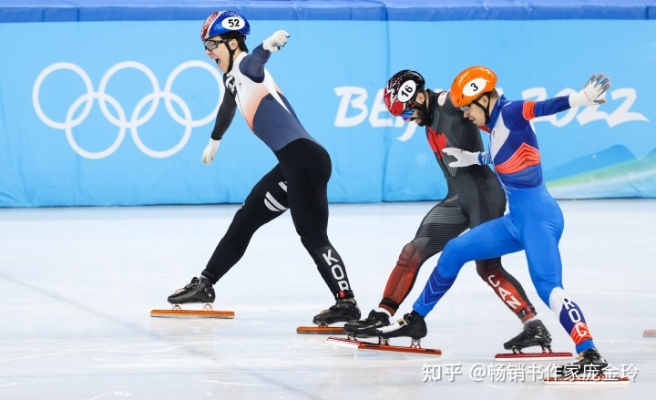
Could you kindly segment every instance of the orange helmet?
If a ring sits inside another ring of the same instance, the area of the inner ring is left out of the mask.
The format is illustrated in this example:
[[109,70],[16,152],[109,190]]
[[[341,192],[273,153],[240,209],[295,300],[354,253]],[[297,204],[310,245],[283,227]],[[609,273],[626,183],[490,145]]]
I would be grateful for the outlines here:
[[451,100],[454,106],[461,107],[471,103],[483,94],[491,91],[495,88],[497,81],[497,77],[495,73],[487,67],[479,66],[473,66],[464,70],[456,77],[451,86],[450,93]]

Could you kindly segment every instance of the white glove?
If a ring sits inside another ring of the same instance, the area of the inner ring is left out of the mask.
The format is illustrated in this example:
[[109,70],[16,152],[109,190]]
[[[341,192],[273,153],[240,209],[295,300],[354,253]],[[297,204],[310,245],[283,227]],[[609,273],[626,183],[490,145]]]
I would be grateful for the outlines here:
[[208,165],[214,160],[215,156],[220,144],[220,140],[216,140],[211,138],[208,144],[204,150],[202,155],[201,160],[204,164]]
[[467,151],[457,148],[443,148],[442,153],[449,155],[457,159],[447,165],[450,167],[466,167],[472,165],[480,165],[479,158],[480,152],[471,152]]
[[606,99],[601,97],[610,87],[610,78],[603,75],[603,73],[598,75],[594,74],[590,77],[588,81],[582,90],[569,96],[569,103],[572,108],[583,106],[592,106],[604,103],[606,103]]
[[263,41],[263,48],[271,52],[275,52],[281,49],[281,47],[284,47],[287,41],[290,36],[286,31],[282,30],[278,30],[272,35],[268,38]]

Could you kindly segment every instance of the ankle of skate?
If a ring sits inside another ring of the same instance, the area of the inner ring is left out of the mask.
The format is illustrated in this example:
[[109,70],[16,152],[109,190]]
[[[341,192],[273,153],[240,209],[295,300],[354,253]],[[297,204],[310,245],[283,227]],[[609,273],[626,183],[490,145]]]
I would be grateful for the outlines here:
[[578,361],[568,364],[556,367],[556,376],[563,377],[575,376],[593,378],[603,373],[604,369],[608,366],[608,362],[603,358],[595,348],[591,348],[584,351],[579,354]]
[[327,309],[322,311],[313,318],[313,322],[318,325],[329,325],[334,323],[356,321],[360,319],[361,315],[360,310],[354,298],[345,298],[336,300],[336,304]]
[[167,299],[169,303],[174,304],[201,303],[213,303],[215,298],[215,293],[212,284],[207,280],[194,277],[188,285],[178,290]]
[[378,336],[377,329],[390,325],[389,317],[387,313],[372,310],[366,319],[362,320],[352,321],[344,325],[344,329],[349,336],[358,337],[373,337]]
[[525,323],[522,332],[504,344],[504,348],[507,350],[511,350],[515,353],[520,353],[525,348],[535,346],[540,346],[543,351],[551,351],[551,336],[541,320],[535,320]]
[[408,313],[406,314],[394,324],[383,327],[377,330],[379,337],[386,339],[394,337],[409,337],[415,340],[419,340],[427,335],[427,329],[424,318],[417,314]]

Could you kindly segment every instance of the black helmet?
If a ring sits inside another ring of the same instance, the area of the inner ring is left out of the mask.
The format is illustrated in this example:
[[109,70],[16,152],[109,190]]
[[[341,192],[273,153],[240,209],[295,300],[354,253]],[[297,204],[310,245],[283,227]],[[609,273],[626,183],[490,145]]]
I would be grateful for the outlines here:
[[425,81],[421,74],[412,70],[403,70],[398,72],[388,81],[384,91],[384,101],[387,108],[390,113],[395,116],[400,116],[405,112],[413,109],[415,99],[418,93],[424,90],[425,86]]

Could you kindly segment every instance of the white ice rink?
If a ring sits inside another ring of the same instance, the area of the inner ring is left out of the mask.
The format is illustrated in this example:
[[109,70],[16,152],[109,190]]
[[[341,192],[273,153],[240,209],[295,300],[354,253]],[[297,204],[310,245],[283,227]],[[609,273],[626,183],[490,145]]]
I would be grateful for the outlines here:
[[[235,320],[170,320],[149,317],[152,308],[168,308],[166,297],[201,271],[237,208],[233,206],[174,206],[115,208],[0,209],[0,399],[289,399],[592,399],[655,399],[656,387],[656,339],[642,338],[643,330],[656,328],[656,200],[560,201],[567,222],[561,243],[565,289],[583,309],[601,354],[616,368],[636,369],[635,381],[625,385],[547,387],[536,375],[550,363],[531,363],[513,368],[495,361],[494,354],[503,350],[502,343],[519,332],[522,325],[475,273],[473,265],[465,266],[454,286],[427,318],[429,333],[421,345],[443,350],[442,358],[366,351],[329,345],[325,336],[297,335],[296,327],[310,323],[312,316],[334,302],[294,231],[288,214],[260,229],[245,256],[216,287],[216,309],[235,310]],[[330,239],[342,255],[363,314],[379,303],[385,283],[403,245],[412,238],[422,218],[434,203],[352,205],[331,204]],[[504,258],[505,267],[520,280],[553,336],[555,351],[574,351],[573,345],[553,313],[538,298],[529,278],[522,252]],[[408,313],[435,264],[435,257],[424,264],[416,285],[400,311]],[[441,380],[423,382],[425,366],[443,374]],[[471,368],[486,371],[487,376],[475,377]],[[392,344],[406,344],[406,339],[395,339]]]

